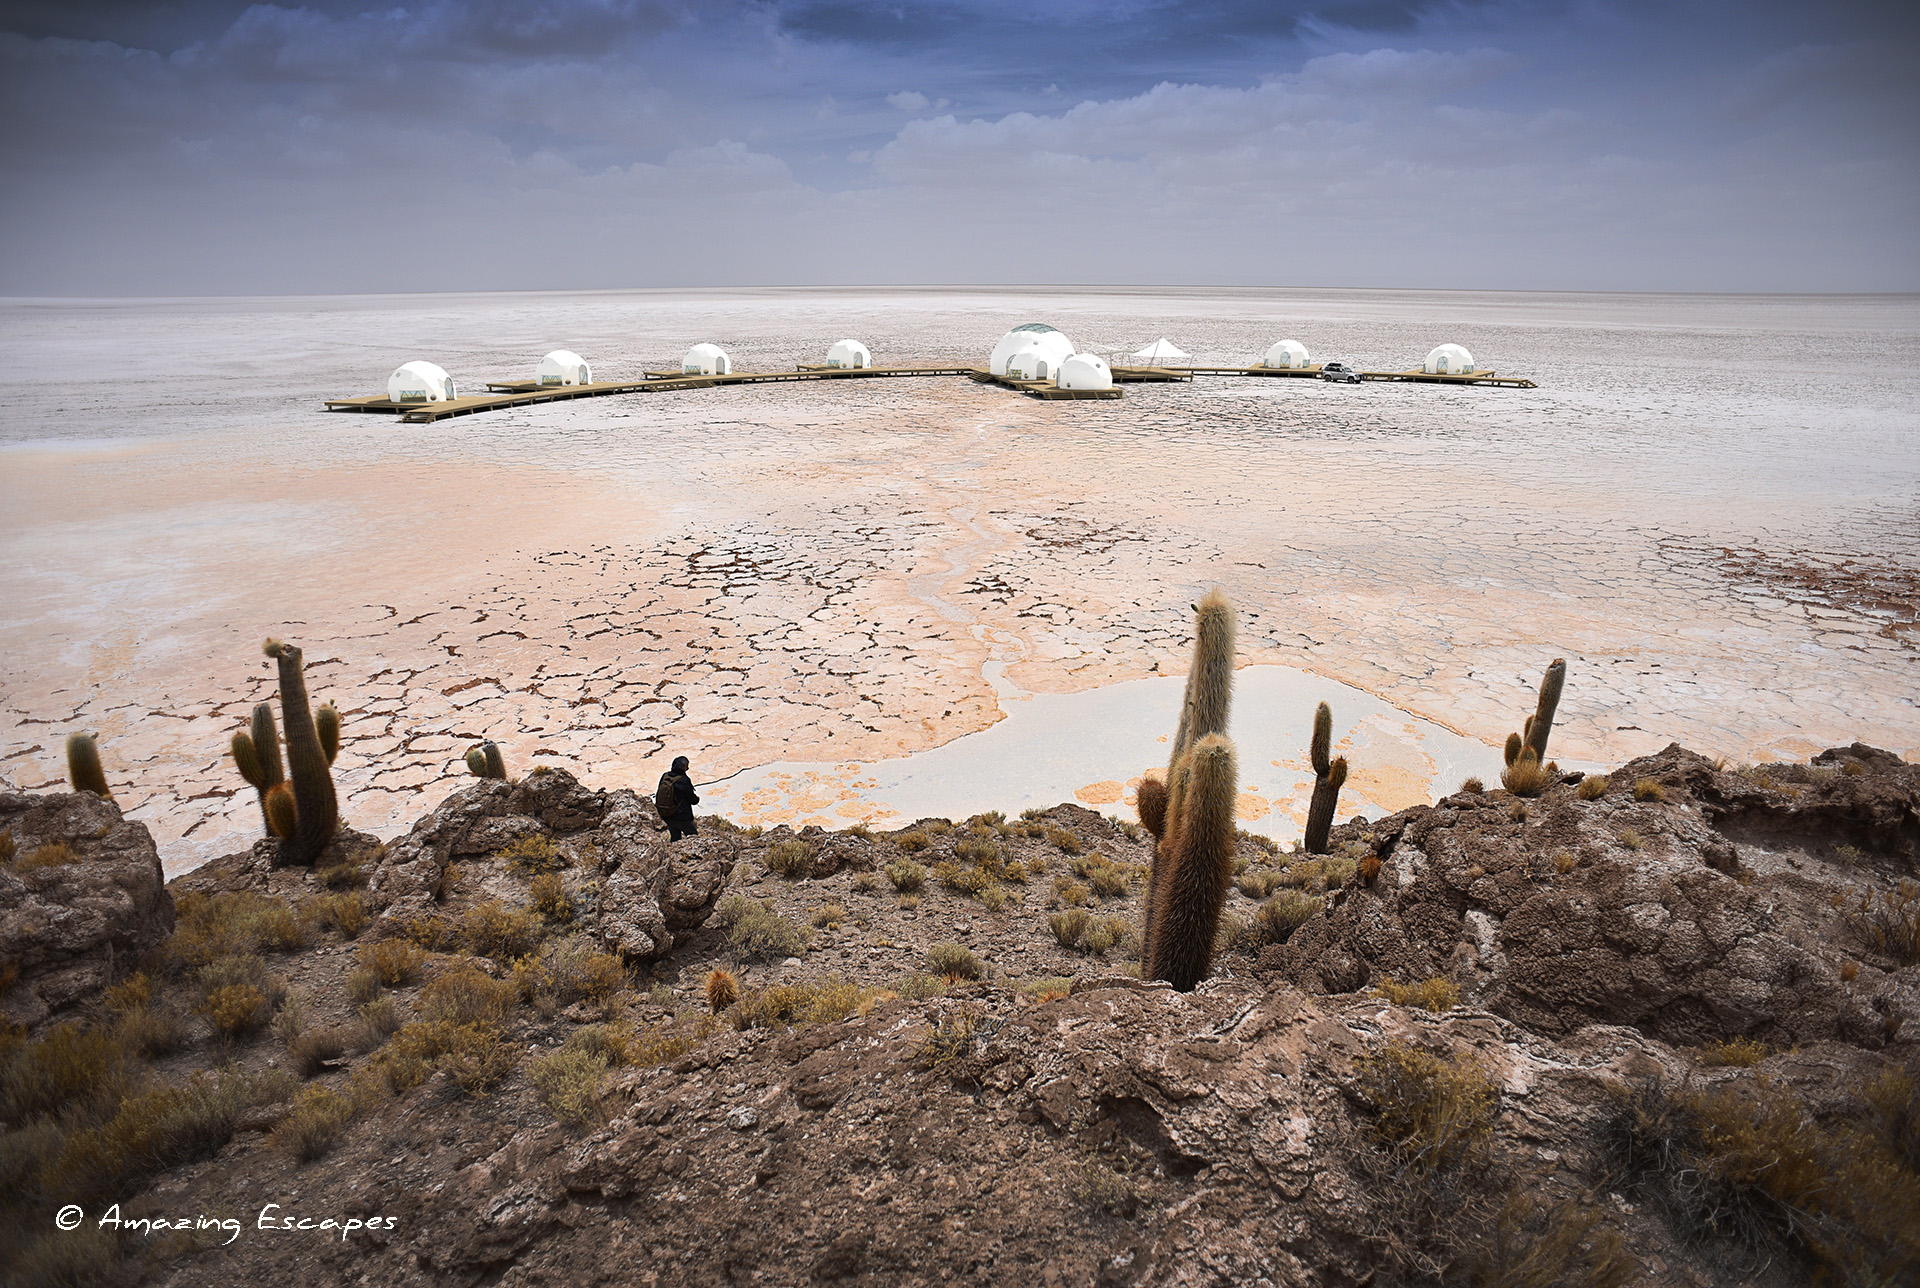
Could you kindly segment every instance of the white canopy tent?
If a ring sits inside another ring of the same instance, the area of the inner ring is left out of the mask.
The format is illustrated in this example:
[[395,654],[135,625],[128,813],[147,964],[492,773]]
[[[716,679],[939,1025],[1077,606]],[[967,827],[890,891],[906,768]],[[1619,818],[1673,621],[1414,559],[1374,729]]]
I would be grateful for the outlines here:
[[591,382],[591,371],[587,362],[574,352],[564,349],[550,352],[536,366],[535,381],[542,386],[584,385]]
[[727,354],[715,344],[701,343],[692,347],[683,358],[682,374],[726,375],[731,373],[731,365]]
[[390,375],[388,383],[388,399],[394,403],[415,402],[449,401],[456,397],[455,383],[446,371],[433,363],[422,361],[411,361],[400,366]]
[[1133,352],[1130,356],[1151,365],[1160,365],[1170,362],[1189,359],[1192,355],[1180,349],[1163,336],[1147,347]]
[[1110,368],[1106,361],[1094,354],[1080,353],[1070,357],[1058,367],[1057,382],[1060,389],[1085,390],[1104,390],[1113,388],[1113,380]]
[[1422,370],[1427,374],[1468,374],[1476,370],[1472,356],[1464,347],[1457,344],[1448,343],[1437,346],[1427,355]]
[[872,356],[867,346],[857,340],[849,338],[840,340],[830,347],[826,359],[825,365],[830,368],[859,369],[872,368]]
[[1302,343],[1296,340],[1284,339],[1274,344],[1265,354],[1262,365],[1268,369],[1303,369],[1310,365],[1308,351]]
[[1009,374],[1009,359],[1021,352],[1031,349],[1044,361],[1050,373],[1075,352],[1073,344],[1066,336],[1048,324],[1030,323],[1015,328],[1003,336],[990,355],[989,370],[994,375],[1005,376]]

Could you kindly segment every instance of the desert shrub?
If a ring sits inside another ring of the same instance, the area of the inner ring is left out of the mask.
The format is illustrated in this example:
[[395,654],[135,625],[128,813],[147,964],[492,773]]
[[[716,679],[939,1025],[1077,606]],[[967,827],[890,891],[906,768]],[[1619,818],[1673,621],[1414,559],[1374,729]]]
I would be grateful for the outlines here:
[[1772,1052],[1765,1044],[1749,1038],[1737,1037],[1731,1039],[1713,1042],[1704,1045],[1699,1049],[1698,1062],[1706,1067],[1751,1067],[1765,1060]]
[[1085,849],[1081,839],[1074,831],[1062,828],[1048,828],[1045,833],[1045,839],[1062,853],[1068,855],[1079,855]]
[[1071,907],[1083,905],[1091,901],[1092,893],[1088,887],[1067,877],[1059,877],[1054,880],[1053,886],[1055,898]]
[[148,1059],[185,1047],[192,1036],[183,1016],[168,1007],[152,1007],[140,1006],[121,1012],[115,1020],[112,1031],[115,1041],[129,1053]]
[[235,1039],[256,1031],[268,1021],[272,1013],[269,1000],[260,989],[251,984],[241,983],[224,985],[211,990],[206,997],[201,1008],[215,1032],[223,1038]]
[[822,929],[834,929],[846,919],[847,913],[842,905],[835,903],[828,903],[814,909],[809,918],[810,922],[814,927]]
[[[366,886],[368,878],[365,865],[357,855],[343,862],[315,870],[315,878],[322,887],[329,890],[340,890]],[[374,853],[376,865],[385,854],[385,845],[383,842]]]
[[1325,900],[1321,897],[1308,895],[1298,890],[1287,890],[1266,900],[1255,913],[1251,923],[1257,934],[1260,945],[1285,943],[1298,928],[1324,908]]
[[1642,777],[1635,782],[1633,790],[1634,800],[1642,802],[1663,802],[1667,798],[1662,784],[1652,778]]
[[1563,850],[1556,853],[1553,858],[1554,869],[1559,875],[1564,875],[1572,871],[1577,864],[1576,856],[1568,851]]
[[402,1092],[424,1080],[428,1073],[437,1069],[470,1095],[480,1095],[508,1075],[517,1063],[517,1051],[504,1041],[497,1027],[486,1023],[457,1023],[450,1019],[431,1019],[404,1025],[381,1054],[391,1090]]
[[135,972],[105,990],[104,999],[109,1009],[117,1013],[148,1006],[152,997],[152,986],[149,977],[145,973]]
[[807,842],[798,838],[788,838],[774,843],[769,849],[765,861],[768,869],[788,880],[796,880],[809,876],[812,872],[815,860],[814,848]]
[[20,869],[31,869],[75,864],[81,862],[81,856],[64,841],[56,841],[39,847],[15,859],[13,865]]
[[17,844],[10,832],[4,829],[0,829],[0,865],[12,865],[17,853]]
[[505,860],[510,871],[521,876],[533,876],[553,872],[568,866],[565,854],[555,846],[548,835],[536,834],[520,838],[497,852],[494,857]]
[[223,957],[243,957],[263,951],[292,951],[303,946],[306,934],[293,907],[283,900],[247,891],[210,895],[190,891],[176,898],[176,928],[169,942],[169,956],[193,968]]
[[747,991],[727,1012],[726,1017],[735,1029],[798,1027],[841,1020],[859,1009],[872,995],[838,976],[829,976],[822,980],[769,985],[766,989]]
[[1126,898],[1130,893],[1129,873],[1118,866],[1107,863],[1089,867],[1085,874],[1087,880],[1094,894],[1103,898]]
[[349,1046],[349,1035],[339,1029],[316,1027],[303,1028],[287,1039],[286,1048],[289,1058],[297,1072],[304,1077],[311,1077],[318,1073],[328,1064],[340,1058]]
[[1122,1218],[1133,1216],[1142,1201],[1143,1195],[1132,1179],[1136,1166],[1131,1158],[1121,1155],[1095,1155],[1082,1160],[1075,1171],[1071,1187],[1072,1196],[1087,1208]]
[[407,939],[385,939],[361,946],[359,960],[363,969],[369,971],[378,983],[391,987],[412,983],[417,980],[425,961],[425,955],[417,944]]
[[463,1025],[503,1023],[512,1012],[519,991],[510,980],[496,980],[475,968],[463,966],[447,970],[431,979],[421,990],[418,1007],[428,1020]]
[[[1869,1085],[1834,1126],[1823,1126],[1790,1092],[1760,1077],[1745,1087],[1670,1090],[1650,1081],[1623,1095],[1605,1136],[1613,1169],[1642,1195],[1658,1204],[1681,1236],[1730,1243],[1756,1262],[1786,1253],[1812,1271],[1811,1278],[1866,1284],[1902,1281],[1920,1261],[1920,1184],[1914,1140],[1874,1112],[1873,1099],[1886,1093],[1880,1081]],[[1920,1108],[1911,1074],[1888,1069],[1894,1098]]]
[[911,893],[920,889],[924,883],[927,875],[926,869],[919,864],[909,859],[902,859],[885,866],[884,873],[896,890],[902,893]]
[[1090,914],[1082,908],[1075,907],[1049,916],[1048,925],[1057,941],[1062,947],[1073,948],[1079,945],[1092,920]]
[[1484,782],[1477,776],[1469,776],[1463,780],[1459,787],[1458,792],[1466,794],[1480,794],[1485,792]]
[[1416,983],[1401,984],[1391,980],[1382,981],[1377,987],[1378,994],[1397,1006],[1415,1007],[1437,1013],[1443,1013],[1458,1005],[1461,997],[1459,988],[1451,980],[1437,976]]
[[780,915],[771,901],[758,901],[735,895],[724,901],[739,900],[727,919],[729,944],[736,952],[749,959],[769,959],[799,956],[807,951],[812,937],[809,930]]
[[1605,775],[1594,774],[1588,776],[1581,781],[1576,790],[1577,798],[1583,801],[1592,801],[1605,795],[1611,785],[1609,778]]
[[128,1076],[122,1050],[109,1031],[66,1023],[51,1026],[38,1040],[15,1043],[0,1068],[0,1120],[13,1126],[35,1117],[52,1114],[69,1105],[79,1106],[98,1099],[107,1099],[124,1089]]
[[907,853],[915,853],[925,850],[931,843],[931,839],[926,831],[915,829],[900,833],[893,837],[893,842],[898,848]]
[[921,1001],[944,994],[948,985],[947,981],[939,976],[920,972],[910,972],[899,980],[895,987],[900,996],[910,1001]]
[[529,910],[510,907],[497,900],[485,900],[470,907],[460,921],[460,937],[474,953],[504,962],[526,955],[534,950],[541,938],[538,918]]
[[563,879],[557,872],[549,872],[533,877],[529,890],[529,905],[534,912],[552,925],[563,925],[572,921],[575,915],[574,905],[566,891]]
[[1090,926],[1081,937],[1079,945],[1094,956],[1105,956],[1121,938],[1113,928],[1113,922],[1101,921]]
[[856,892],[869,893],[879,888],[881,881],[880,875],[870,871],[862,871],[855,876],[853,885]]
[[1347,856],[1328,856],[1321,860],[1322,868],[1328,888],[1337,888],[1345,884],[1357,869],[1357,859]]
[[1377,1114],[1371,1130],[1374,1137],[1402,1154],[1417,1171],[1430,1172],[1452,1166],[1491,1134],[1499,1088],[1471,1054],[1445,1060],[1407,1044],[1391,1043],[1356,1060],[1356,1089]]
[[1013,862],[1006,865],[1000,876],[1001,880],[1016,884],[1025,884],[1028,879],[1028,867],[1022,862]]
[[402,933],[407,940],[429,951],[446,952],[456,950],[460,944],[460,930],[453,920],[440,912],[408,917],[402,924]]
[[738,978],[731,972],[717,966],[705,976],[704,993],[711,1012],[718,1015],[739,999]]
[[958,943],[944,942],[935,945],[926,952],[926,960],[931,970],[943,976],[968,980],[981,979],[985,972],[985,967],[971,950]]
[[1623,847],[1631,851],[1641,850],[1644,846],[1644,839],[1636,830],[1628,828],[1621,831],[1618,835],[1618,840]]
[[528,1078],[550,1111],[560,1121],[577,1125],[596,1119],[602,1114],[601,1089],[610,1064],[607,1056],[568,1046],[537,1058],[529,1064]]
[[1272,869],[1250,869],[1242,873],[1236,884],[1241,894],[1250,899],[1264,900],[1277,888],[1286,883],[1286,874]]
[[[1449,1279],[1478,1288],[1624,1288],[1640,1279],[1640,1267],[1600,1208],[1571,1198],[1550,1206],[1531,1194],[1519,1189],[1511,1191],[1481,1226],[1477,1204],[1468,1204],[1468,1213],[1456,1209],[1452,1219],[1466,1226],[1450,1240],[1459,1250]],[[1459,1247],[1461,1233],[1472,1233]]]
[[458,1027],[455,1043],[438,1060],[437,1067],[457,1086],[471,1096],[480,1096],[506,1078],[518,1064],[518,1052],[498,1031],[484,1026],[471,1025]]
[[335,930],[347,939],[357,938],[369,920],[363,896],[357,890],[327,894],[316,901],[314,909],[316,918],[323,927]]
[[1881,891],[1867,890],[1862,893],[1859,908],[1852,918],[1852,927],[1864,945],[1904,966],[1920,965],[1920,884],[1903,879],[1894,889]]
[[296,1095],[289,1113],[273,1130],[272,1142],[303,1164],[325,1156],[345,1133],[354,1115],[354,1106],[349,1098],[325,1087],[307,1085]]
[[975,835],[963,839],[955,844],[954,853],[958,859],[992,870],[1001,860],[1001,849],[998,843],[989,837]]
[[1532,797],[1540,795],[1554,780],[1555,774],[1539,762],[1529,751],[1524,753],[1503,771],[1501,777],[1502,785],[1512,794],[1519,797]]
[[996,883],[988,883],[975,897],[988,911],[999,911],[1012,897],[1004,887]]
[[937,1070],[971,1054],[981,1023],[980,1016],[968,1006],[939,1018],[915,1050],[916,1058],[925,1069]]
[[134,1192],[146,1179],[189,1162],[211,1157],[231,1139],[235,1117],[245,1108],[285,1098],[291,1092],[291,1075],[270,1073],[261,1075],[197,1073],[186,1079],[122,1098],[111,1118],[98,1126],[74,1132],[46,1173],[46,1189],[80,1204]]
[[351,1035],[353,1047],[362,1051],[375,1049],[404,1025],[398,1005],[390,995],[360,1006],[357,1011],[358,1031]]
[[371,1002],[381,994],[381,980],[377,972],[366,965],[360,965],[352,969],[348,974],[345,981],[345,990],[349,1000],[357,1004],[363,1004]]
[[1110,816],[1109,821],[1115,829],[1131,842],[1140,842],[1147,834],[1145,828],[1138,823],[1132,820],[1123,819],[1117,816]]
[[921,896],[917,894],[901,894],[896,897],[896,907],[904,911],[914,911],[920,906]]
[[992,878],[979,867],[965,866],[955,862],[947,861],[934,865],[933,876],[945,887],[968,897],[976,897],[992,883]]
[[1026,981],[1019,985],[1018,991],[1022,995],[1036,1002],[1041,1003],[1068,996],[1073,982],[1072,977],[1042,977],[1037,979]]

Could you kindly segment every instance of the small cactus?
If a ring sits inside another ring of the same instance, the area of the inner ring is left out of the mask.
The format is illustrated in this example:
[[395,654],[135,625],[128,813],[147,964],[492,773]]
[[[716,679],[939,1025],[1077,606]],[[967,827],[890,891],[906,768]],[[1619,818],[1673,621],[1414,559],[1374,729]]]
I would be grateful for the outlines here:
[[495,742],[488,740],[477,745],[466,753],[465,762],[470,773],[477,778],[506,780],[507,776],[503,755]]
[[1327,853],[1328,838],[1337,807],[1339,793],[1347,777],[1348,765],[1345,757],[1330,758],[1332,718],[1330,706],[1323,702],[1316,708],[1310,755],[1316,778],[1303,840],[1305,850],[1311,854]]
[[264,702],[254,706],[249,730],[235,734],[230,747],[230,752],[243,778],[255,788],[262,812],[263,822],[269,835],[276,835],[267,808],[267,794],[285,779],[277,728],[270,704]]
[[716,1015],[726,1010],[739,999],[738,979],[734,974],[723,967],[716,967],[705,978],[705,995],[711,1011]]
[[297,829],[297,809],[291,787],[284,781],[276,783],[263,794],[261,800],[262,809],[269,835],[284,840],[291,838]]
[[1158,779],[1144,777],[1136,790],[1136,811],[1142,824],[1157,842],[1164,830],[1167,804],[1167,788],[1165,783]]
[[112,799],[112,794],[106,782],[97,744],[91,735],[84,733],[74,733],[66,740],[65,749],[70,782],[74,790],[91,792],[106,799]]
[[304,678],[302,651],[294,645],[268,639],[262,651],[277,662],[288,777],[295,815],[291,835],[283,837],[278,862],[287,865],[312,866],[339,827],[338,797],[329,771],[339,739],[339,715],[329,704],[318,717],[310,707]]

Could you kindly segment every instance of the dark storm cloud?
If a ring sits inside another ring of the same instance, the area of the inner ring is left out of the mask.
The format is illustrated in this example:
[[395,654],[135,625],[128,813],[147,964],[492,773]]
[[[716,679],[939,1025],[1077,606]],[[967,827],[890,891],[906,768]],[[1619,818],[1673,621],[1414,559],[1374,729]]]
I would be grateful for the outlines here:
[[[1051,4],[704,0],[540,0],[536,3],[239,5],[15,3],[0,14],[2,290],[11,293],[499,288],[766,281],[1113,280],[1236,281],[1396,285],[1915,289],[1920,189],[1915,20],[1907,7],[1861,3],[1822,9],[1628,1],[1257,4],[1233,0],[1052,0]],[[571,253],[544,259],[519,249],[557,242]]]

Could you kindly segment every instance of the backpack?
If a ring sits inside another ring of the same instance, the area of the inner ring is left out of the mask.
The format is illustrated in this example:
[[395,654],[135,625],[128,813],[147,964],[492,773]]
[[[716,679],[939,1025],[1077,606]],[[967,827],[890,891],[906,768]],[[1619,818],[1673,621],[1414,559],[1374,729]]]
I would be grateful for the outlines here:
[[657,786],[655,799],[656,811],[664,821],[671,815],[678,814],[678,790],[671,772],[662,775]]

